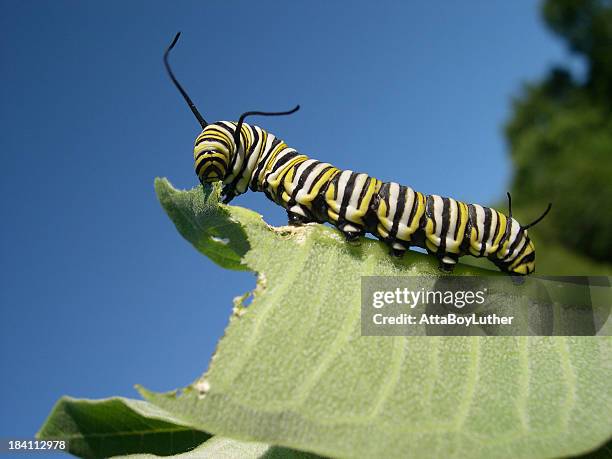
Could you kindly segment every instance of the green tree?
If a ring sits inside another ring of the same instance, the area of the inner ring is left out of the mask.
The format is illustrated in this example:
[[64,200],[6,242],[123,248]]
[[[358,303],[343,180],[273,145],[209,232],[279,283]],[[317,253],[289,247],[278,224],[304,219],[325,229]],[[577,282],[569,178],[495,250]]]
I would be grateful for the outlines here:
[[514,112],[506,127],[506,131],[515,165],[515,173],[512,188],[518,204],[531,203],[527,212],[535,214],[549,202],[554,204],[545,230],[546,236],[557,240],[563,245],[597,260],[612,262],[612,113],[612,0],[548,0],[543,3],[542,12],[546,24],[566,42],[570,51],[583,57],[588,68],[584,81],[580,81],[564,67],[553,68],[542,82],[527,84],[520,97],[514,101]]

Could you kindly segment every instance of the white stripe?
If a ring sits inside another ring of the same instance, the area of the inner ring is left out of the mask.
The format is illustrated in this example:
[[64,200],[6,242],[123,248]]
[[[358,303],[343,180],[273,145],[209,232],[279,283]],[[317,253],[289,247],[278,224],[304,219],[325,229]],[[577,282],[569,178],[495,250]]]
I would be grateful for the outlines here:
[[496,225],[497,227],[498,216],[496,211],[492,209],[491,210],[491,219],[489,236],[487,241],[486,242],[486,248],[485,255],[489,255],[491,251],[496,231],[495,232]]
[[[392,222],[395,216],[398,199],[400,188],[399,184],[391,181],[389,189],[389,209],[388,218],[392,225]],[[386,228],[389,229],[391,228]]]
[[406,187],[405,196],[406,194],[405,205],[403,211],[398,223],[398,238],[407,240],[412,235],[408,233],[409,226],[409,221],[410,215],[415,198],[416,200],[416,195],[412,188]]
[[[265,181],[268,183],[273,181],[277,179],[279,175],[284,172],[288,163],[283,164],[283,165],[273,172],[268,173],[265,177]],[[294,152],[294,150],[290,148],[284,148],[277,156],[277,158],[274,163],[274,166],[285,156]],[[269,168],[273,170],[273,167]],[[264,170],[262,173],[266,172]]]
[[289,211],[295,214],[296,214],[300,215],[304,217],[306,216],[303,210],[300,205],[295,205],[290,208]]
[[354,183],[354,187],[347,207],[346,214],[346,220],[352,220],[358,218],[353,214],[357,213],[359,201],[359,197],[366,181],[369,175],[366,174],[358,174],[356,179]]
[[352,171],[348,170],[347,171],[343,171],[339,178],[336,199],[338,206],[339,207],[340,207],[342,202],[346,186],[349,179],[352,173]]
[[504,252],[498,255],[499,258],[506,258],[509,254],[510,246],[514,243],[519,230],[520,230],[520,226],[516,220],[514,218],[510,219],[509,218],[510,232],[508,239],[504,244],[506,248]]
[[298,182],[300,178],[304,173],[305,169],[318,161],[313,159],[309,159],[299,164],[299,165],[295,171],[292,181],[289,186],[286,190],[289,194],[293,193],[293,192],[297,186]]
[[[298,192],[296,196],[297,201],[303,204],[310,204],[306,199],[308,194],[312,191],[313,182],[321,172],[331,165],[327,163],[319,163],[310,173],[304,183],[304,186]],[[302,202],[303,199],[306,202]]]
[[279,157],[276,158],[273,164],[269,163],[271,155],[271,148],[272,144],[276,138],[273,134],[268,134],[266,142],[263,149],[263,155],[259,160],[256,168],[263,162],[263,166],[257,179],[258,183],[264,183],[264,177],[267,171],[273,169],[274,163],[275,165]]
[[445,236],[446,242],[447,247],[456,245],[456,240],[454,238],[454,234],[458,219],[458,205],[457,201],[451,198],[447,198],[449,199],[449,207],[450,213],[448,230]]
[[433,204],[434,210],[435,232],[435,236],[437,236],[437,241],[436,245],[439,246],[440,244],[440,238],[442,226],[443,201],[441,197],[437,195],[432,195],[434,206]]
[[482,206],[477,204],[473,204],[474,210],[475,208],[476,221],[475,223],[477,231],[477,237],[475,242],[471,244],[472,249],[478,252],[482,250],[484,226],[485,212]]
[[510,259],[507,261],[513,261],[517,258],[528,243],[527,241],[528,239],[527,237],[523,236],[521,242],[513,252],[511,255]]
[[246,191],[253,174],[257,167],[259,163],[259,158],[262,152],[263,143],[262,140],[262,133],[260,128],[256,127],[252,129],[257,130],[258,137],[257,142],[253,148],[251,156],[249,157],[247,165],[244,171],[243,176],[238,183],[237,186],[240,192]]
[[485,213],[484,209],[481,205],[475,204],[474,207],[476,211],[476,221],[478,233],[478,239],[477,237],[478,242],[482,242],[482,240],[484,232],[484,227]]

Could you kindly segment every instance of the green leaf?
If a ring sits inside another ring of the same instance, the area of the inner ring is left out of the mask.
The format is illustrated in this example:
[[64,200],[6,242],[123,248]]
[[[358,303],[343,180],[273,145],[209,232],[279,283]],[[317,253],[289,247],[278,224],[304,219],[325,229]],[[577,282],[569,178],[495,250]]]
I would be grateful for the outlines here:
[[203,198],[201,193],[177,193],[166,181],[158,179],[155,182],[155,190],[160,201],[171,219],[176,222],[176,226],[183,237],[193,244],[195,248],[221,266],[229,269],[240,270],[248,269],[241,262],[242,257],[248,252],[249,246],[244,230],[240,224],[224,206],[217,206],[220,189],[216,188]]
[[[171,457],[178,459],[199,459],[204,458],[227,459],[315,459],[319,457],[311,454],[280,447],[277,447],[255,442],[246,442],[220,437],[213,437],[198,447],[191,451]],[[125,456],[126,459],[153,459],[161,457],[147,454],[135,455]]]
[[123,454],[140,453],[145,452],[162,455],[176,454],[189,450],[210,438],[209,434],[192,428],[183,420],[148,402],[117,397],[99,400],[78,399],[63,397],[57,403],[37,435],[38,439],[62,439],[68,441],[70,453],[82,457],[107,457]]
[[[605,442],[612,432],[611,364],[612,342],[609,337],[361,337],[360,332],[360,277],[366,275],[440,275],[434,257],[411,252],[399,260],[389,256],[384,244],[364,238],[359,245],[348,245],[336,230],[322,225],[271,228],[256,213],[237,207],[218,205],[214,193],[203,194],[201,188],[179,193],[164,179],[155,183],[161,202],[183,236],[203,253],[217,262],[219,253],[200,241],[222,220],[241,225],[243,233],[233,227],[230,242],[248,249],[243,253],[226,246],[224,259],[241,256],[241,262],[219,264],[235,269],[249,269],[259,274],[251,305],[238,305],[207,373],[180,394],[157,394],[141,389],[143,397],[203,430],[225,437],[285,446],[324,455],[347,457],[398,457],[543,458],[583,453]],[[490,274],[492,272],[458,264],[455,274]],[[244,235],[244,241],[232,239]]]

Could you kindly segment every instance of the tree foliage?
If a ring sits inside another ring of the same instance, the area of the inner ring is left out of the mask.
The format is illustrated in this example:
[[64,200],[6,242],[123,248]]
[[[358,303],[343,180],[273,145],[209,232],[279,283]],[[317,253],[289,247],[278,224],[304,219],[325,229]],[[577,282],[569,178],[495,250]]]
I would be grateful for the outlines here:
[[587,66],[587,77],[581,82],[566,68],[554,67],[543,81],[526,85],[521,95],[514,103],[514,113],[506,128],[515,167],[515,175],[512,188],[518,203],[531,202],[534,214],[548,202],[554,202],[548,226],[553,229],[549,235],[572,248],[598,260],[612,261],[612,214],[609,210],[612,199],[612,12],[612,2],[604,0],[547,0],[543,6],[543,14],[546,24],[566,42],[570,50],[584,58]]

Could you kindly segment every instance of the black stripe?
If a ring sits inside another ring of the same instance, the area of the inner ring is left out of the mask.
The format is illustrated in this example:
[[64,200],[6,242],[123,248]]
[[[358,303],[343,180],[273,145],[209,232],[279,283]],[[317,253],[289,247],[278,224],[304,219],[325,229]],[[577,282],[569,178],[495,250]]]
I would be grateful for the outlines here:
[[[211,167],[211,171],[217,171],[217,174],[219,178],[219,180],[222,180],[223,179],[223,175],[220,169],[216,165],[212,165]],[[201,167],[199,167],[202,163],[198,166],[198,167],[196,170],[196,174],[199,178],[200,176],[200,171]]]
[[[204,160],[199,163],[196,168],[196,173],[199,177],[199,173],[203,166],[208,163],[218,164],[221,166],[225,167],[224,163],[221,161],[217,159],[213,159],[211,160]],[[220,178],[223,179],[223,174],[221,174],[221,169],[218,165],[213,166],[220,172]]]
[[395,239],[397,236],[398,228],[400,220],[405,208],[406,204],[406,192],[407,188],[400,185],[399,188],[399,193],[398,200],[396,204],[396,211],[391,230],[389,234]]
[[340,177],[344,171],[340,171],[339,173],[335,175],[335,176],[330,183],[329,183],[327,188],[329,188],[329,186],[334,185],[334,192],[331,198],[334,201],[336,201],[338,193],[338,186]]
[[367,176],[367,177],[361,190],[357,203],[357,208],[360,208],[364,198],[371,183],[373,179],[373,177]]
[[[524,233],[522,229],[520,229],[515,237],[515,238],[514,242],[512,242],[509,248],[509,252],[507,257],[508,259],[513,252],[518,246],[522,240],[524,236]],[[528,245],[528,242],[526,242],[525,245]]]
[[[233,140],[234,137],[236,132],[237,127],[237,123],[233,122],[220,121],[215,124],[225,128],[229,133],[230,138]],[[223,132],[218,130],[221,134],[225,135]]]
[[509,239],[511,232],[511,222],[507,216],[506,218],[506,227],[504,233],[500,239],[499,243],[498,252],[502,249],[505,242]]
[[525,243],[521,249],[513,259],[514,260],[508,261],[508,264],[513,264],[515,261],[520,259],[529,246],[529,241],[526,240]]
[[483,233],[481,241],[481,249],[479,255],[483,256],[486,250],[486,241],[488,240],[491,228],[491,209],[487,207],[483,207],[485,216],[483,227]]
[[479,231],[477,223],[477,215],[475,206],[472,204],[468,204],[468,224],[466,224],[466,235],[471,236],[471,231],[474,227],[476,229],[477,237],[479,236]]
[[531,262],[535,260],[535,251],[532,252],[520,258],[520,261],[516,264],[514,269],[515,269],[523,264]]
[[[277,138],[275,138],[270,147],[264,154],[257,167],[254,173],[254,177],[259,177],[259,175],[262,171],[269,157],[274,150],[277,145],[282,142]],[[261,183],[259,184],[262,189],[265,188],[265,183]],[[266,176],[264,174],[263,180],[265,181]]]
[[283,166],[290,161],[300,155],[296,152],[289,152],[275,162],[268,174],[272,174],[277,171]]
[[455,200],[455,204],[457,212],[457,217],[455,227],[454,235],[454,239],[456,242],[458,238],[459,226],[460,228],[462,221],[461,204],[460,202]]
[[[296,186],[291,196],[291,197],[295,198],[300,189],[304,188],[304,184],[312,172],[314,168],[321,164],[318,160],[314,160],[313,163],[306,167],[304,171],[301,174],[299,178]],[[299,166],[300,166],[304,163],[300,163]]]
[[263,129],[259,128],[261,132],[261,146],[260,151],[255,168],[253,169],[249,184],[251,191],[257,191],[264,188],[258,181],[260,171],[261,171],[267,161],[269,153],[269,150],[266,150],[266,146],[269,134]]
[[446,253],[446,239],[450,224],[450,200],[447,198],[442,198],[443,202],[442,217],[442,226],[440,234],[440,244],[438,248],[437,253]]
[[[216,139],[218,138],[211,139],[206,135],[200,139],[196,142],[195,147],[205,141],[209,141],[218,142],[224,145],[227,149],[231,151],[232,149],[229,143],[222,139]],[[208,134],[212,131],[221,135],[222,136],[226,136],[229,135],[214,126],[211,126],[206,134]],[[235,130],[235,126],[227,129],[231,136]],[[220,122],[215,123],[222,126],[226,123]]]
[[496,236],[497,238],[497,233],[499,229],[500,225],[500,216],[499,212],[493,209],[491,209],[492,212],[496,212],[496,218],[497,216],[496,223],[493,233],[493,238],[492,243],[494,243]]
[[[408,217],[408,222],[407,226],[411,226],[412,222],[412,220],[414,217],[419,204],[418,199],[418,193],[410,188],[412,190],[413,194],[413,201],[412,205],[411,210]],[[407,189],[410,187],[406,187]]]
[[[244,125],[250,130],[253,141],[249,148],[245,153],[244,159],[240,169],[233,180],[231,185],[235,187],[240,180],[244,178],[244,174],[247,168],[251,157],[256,147],[259,140],[259,134],[256,128],[249,125]],[[237,151],[233,156],[233,158],[229,168],[230,171],[233,171],[238,157]],[[249,177],[250,182],[251,177]]]
[[[280,200],[282,200],[282,193],[286,191],[284,184],[286,177],[294,170],[294,180],[298,169],[303,163],[294,164],[288,168],[279,175],[279,185],[275,191]],[[292,196],[290,196],[290,202],[295,203]]]
[[460,247],[460,253],[471,254],[469,249],[471,246],[471,237],[472,229],[476,227],[476,233],[478,238],[479,233],[477,225],[476,212],[475,206],[471,204],[467,204],[468,208],[468,213],[467,220],[465,228],[464,237],[463,241]]
[[[230,145],[225,141],[225,140],[214,137],[216,138],[211,138],[207,136],[204,136],[203,138],[198,141],[195,145],[196,147],[202,143],[206,141],[211,142],[216,142],[221,144],[227,149],[231,151]],[[224,135],[226,134],[221,134]]]
[[[322,170],[315,178],[312,183],[311,187],[308,191],[309,194],[315,186],[322,178],[332,167],[333,166],[327,166],[322,169]],[[322,186],[318,194],[321,194],[322,188],[323,188]],[[318,164],[322,164],[319,161]],[[316,199],[316,197],[312,200]]]
[[[354,188],[354,184],[358,174],[352,172],[349,178],[345,187],[344,194],[342,197],[342,200],[339,214],[339,218],[345,219],[346,213],[347,208]],[[339,189],[337,189],[337,193],[339,193]]]
[[[279,183],[276,189],[272,190],[279,199],[283,202],[281,197],[283,192],[285,191],[284,182],[286,177],[292,170],[296,170],[302,163],[297,163],[299,164],[294,164],[281,172],[277,179]],[[275,163],[272,169],[269,173],[265,175],[264,181],[268,182],[267,181],[267,177],[281,169],[281,166],[285,164],[298,155],[297,153],[289,153],[279,161]]]
[[[496,256],[502,248],[504,244],[504,242],[508,237],[509,235],[508,230],[509,228],[508,223],[508,219],[506,216],[506,227],[504,228],[504,232],[499,239],[498,246],[497,244],[497,249],[494,253]],[[500,216],[503,215],[501,212],[497,211],[497,227],[501,229],[501,220]]]
[[[437,223],[434,217],[434,211],[433,213],[434,204],[434,200],[432,196],[427,194],[426,199],[426,203],[424,217],[425,217],[433,222],[433,228],[432,230],[435,234],[437,226]],[[422,229],[425,230],[425,228],[426,222],[425,222]]]
[[207,163],[209,161],[205,160],[201,162],[200,162],[197,166],[195,171],[197,176],[199,177],[201,168],[202,170],[203,165]]
[[390,192],[390,188],[391,184],[386,182],[384,182],[381,187],[378,193],[380,201],[384,201],[387,207],[387,210],[385,214],[385,218],[389,216],[390,209],[389,206]]

